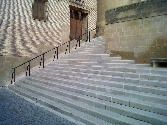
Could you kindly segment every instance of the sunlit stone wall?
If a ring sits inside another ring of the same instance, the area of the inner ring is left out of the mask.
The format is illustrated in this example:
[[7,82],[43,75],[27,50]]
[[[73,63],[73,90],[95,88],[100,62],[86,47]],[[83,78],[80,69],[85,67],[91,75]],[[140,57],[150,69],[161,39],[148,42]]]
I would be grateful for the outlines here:
[[[47,7],[48,15],[48,19],[46,22],[37,20],[33,20],[32,15],[32,6],[33,0],[0,0],[0,11],[1,9],[0,18],[0,87],[10,82],[11,77],[13,72],[12,68],[46,51],[51,49],[56,46],[60,45],[68,40],[69,40],[70,28],[70,10],[69,6],[71,3],[67,0],[49,0],[47,4],[48,8]],[[97,13],[97,4],[96,0],[85,0],[85,4],[83,7],[89,11],[88,20],[88,24],[90,30],[96,27]],[[17,75],[26,70],[26,65],[17,70]],[[38,62],[34,62],[34,66],[39,63],[39,59]]]

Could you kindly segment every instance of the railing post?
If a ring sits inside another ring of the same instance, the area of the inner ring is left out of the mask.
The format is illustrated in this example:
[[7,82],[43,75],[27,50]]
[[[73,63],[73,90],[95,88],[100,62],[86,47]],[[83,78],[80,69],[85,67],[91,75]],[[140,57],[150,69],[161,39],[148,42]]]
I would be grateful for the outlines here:
[[70,52],[70,40],[69,42],[69,54]]
[[12,76],[11,85],[13,82],[14,76],[14,72],[12,72]]
[[79,44],[79,48],[80,46],[80,35],[78,40]]
[[89,32],[89,43],[90,41],[90,30]]
[[15,81],[15,67],[14,69],[14,83]]
[[57,48],[57,60],[58,58],[58,46]]
[[12,73],[12,77],[11,84],[13,83],[13,71]]
[[29,67],[29,63],[26,70],[26,76],[28,76]]
[[44,67],[44,53],[43,55],[43,69]]
[[29,77],[30,75],[30,60],[29,62]]
[[89,33],[88,28],[86,32],[87,32],[87,40],[86,40],[88,43],[89,39]]

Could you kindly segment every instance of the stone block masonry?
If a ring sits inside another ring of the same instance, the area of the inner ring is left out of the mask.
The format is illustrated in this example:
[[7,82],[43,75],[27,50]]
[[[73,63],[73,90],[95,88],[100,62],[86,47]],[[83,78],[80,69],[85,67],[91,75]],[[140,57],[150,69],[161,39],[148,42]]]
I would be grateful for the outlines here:
[[97,0],[97,5],[98,3],[97,8],[97,26],[101,28],[100,29],[98,33],[100,35],[104,35],[104,27],[106,23],[105,20],[105,12],[108,10],[123,6],[129,5],[140,2],[145,1],[147,0],[105,0],[105,3],[104,0]]
[[164,16],[160,16],[149,18],[119,23],[112,24],[106,25],[105,30],[106,43],[105,48],[105,52],[110,52],[114,54],[115,55],[119,55],[123,57],[125,59],[133,59],[138,63],[150,63],[150,58],[166,58],[167,56],[167,24],[166,26],[167,17],[165,14]]
[[166,7],[167,1],[165,0],[148,0],[146,1],[140,2],[124,6],[123,6],[109,10],[108,9],[105,13],[105,17],[107,24],[110,23],[122,22],[130,20],[135,20],[145,18],[152,17],[154,16],[167,14],[167,5]]
[[167,58],[167,15],[165,14],[158,15],[158,11],[156,15],[146,18],[131,20],[127,20],[119,22],[106,25],[104,31],[106,39],[105,50],[105,52],[110,53],[114,53],[111,55],[118,55],[123,57],[123,59],[132,59],[136,61],[138,63],[150,63],[150,58]]

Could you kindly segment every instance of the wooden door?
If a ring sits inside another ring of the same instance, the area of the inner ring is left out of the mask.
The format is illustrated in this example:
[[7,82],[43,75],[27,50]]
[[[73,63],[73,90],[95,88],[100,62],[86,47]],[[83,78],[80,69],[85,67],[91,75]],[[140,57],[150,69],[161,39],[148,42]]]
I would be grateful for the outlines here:
[[78,11],[74,11],[70,10],[70,39],[77,39],[80,35],[80,40],[82,37],[82,18],[79,18],[79,14]]

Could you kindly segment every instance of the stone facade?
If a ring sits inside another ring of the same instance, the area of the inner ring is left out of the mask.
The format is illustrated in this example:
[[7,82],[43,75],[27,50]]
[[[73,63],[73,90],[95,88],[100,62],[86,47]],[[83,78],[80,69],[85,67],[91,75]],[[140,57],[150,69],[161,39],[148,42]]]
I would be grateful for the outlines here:
[[133,59],[138,63],[150,63],[150,58],[162,58],[167,57],[167,16],[166,15],[162,16],[161,16],[143,19],[125,22],[112,24],[106,25],[105,30],[106,43],[105,46],[105,51],[109,53],[111,52],[115,55],[119,55],[123,57],[125,59]]
[[105,12],[108,10],[122,6],[129,5],[135,3],[137,3],[143,1],[147,1],[145,0],[105,0],[105,3],[104,0],[97,0],[97,26],[100,27],[101,30],[99,31],[99,35],[104,35],[104,28],[106,23],[105,20]]
[[[140,11],[136,11],[135,9],[131,10],[127,10],[123,11],[125,13],[121,15],[121,12],[117,12],[117,18],[107,19],[108,23],[109,24],[105,26],[104,34],[105,34],[106,41],[105,48],[105,52],[110,53],[111,51],[112,55],[117,55],[121,56],[125,59],[133,59],[138,63],[150,63],[150,58],[166,58],[167,56],[167,35],[166,37],[167,31],[167,8],[165,4],[163,4],[164,0],[160,0],[160,3],[157,4],[157,1],[151,1],[150,2],[155,5],[150,6],[153,7],[149,9],[152,11],[148,14],[146,10],[145,12],[143,11],[149,8],[147,8],[148,6],[144,4],[150,1],[143,2],[137,4],[138,8],[142,9]],[[134,4],[129,6],[124,6],[124,8],[129,8],[127,7],[133,8]],[[116,11],[119,8],[115,8]],[[132,13],[135,12],[133,16]],[[138,16],[136,18],[135,15],[136,15]],[[129,12],[133,12],[129,14]],[[114,10],[113,8],[111,11]]]
[[[85,0],[84,6],[80,6],[74,3],[69,2],[69,0],[49,0],[47,3],[48,20],[46,22],[42,21],[37,20],[39,19],[33,20],[32,13],[32,5],[35,0],[18,0],[14,1],[6,0],[2,0],[0,1],[2,12],[0,15],[0,27],[1,25],[0,34],[0,86],[4,85],[9,84],[12,76],[12,68],[44,52],[56,46],[60,45],[69,40],[70,28],[70,10],[69,5],[75,6],[89,11],[88,18],[88,29],[90,30],[96,28],[97,12],[97,4],[96,0]],[[17,75],[26,70],[26,66],[21,68],[17,70]],[[38,62],[34,62],[32,66],[39,65],[40,60],[39,58]],[[61,52],[65,49],[60,48]],[[53,55],[49,55],[49,57],[53,57]]]

